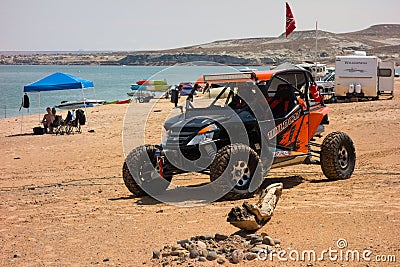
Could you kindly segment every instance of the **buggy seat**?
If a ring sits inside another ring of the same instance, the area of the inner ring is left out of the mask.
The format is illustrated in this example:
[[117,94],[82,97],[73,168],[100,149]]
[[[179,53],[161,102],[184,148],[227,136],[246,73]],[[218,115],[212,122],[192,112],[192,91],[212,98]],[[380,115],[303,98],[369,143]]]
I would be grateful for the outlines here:
[[270,108],[273,114],[274,118],[281,118],[286,116],[297,104],[296,96],[295,96],[293,88],[288,84],[282,84],[278,85],[277,90],[274,96],[269,102]]

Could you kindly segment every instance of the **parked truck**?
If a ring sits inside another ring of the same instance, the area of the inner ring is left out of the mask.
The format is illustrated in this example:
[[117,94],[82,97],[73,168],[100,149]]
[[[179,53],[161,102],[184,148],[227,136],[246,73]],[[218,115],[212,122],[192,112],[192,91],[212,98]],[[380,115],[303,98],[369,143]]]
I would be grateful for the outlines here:
[[326,102],[336,102],[334,87],[335,85],[335,73],[334,71],[330,71],[321,81],[316,81],[316,85],[317,84],[321,94]]
[[383,61],[375,56],[366,56],[365,53],[358,53],[352,56],[336,56],[335,79],[335,97],[339,100],[348,98],[367,99],[378,100],[380,95],[389,95],[393,98],[394,90],[394,80],[395,70],[393,61]]

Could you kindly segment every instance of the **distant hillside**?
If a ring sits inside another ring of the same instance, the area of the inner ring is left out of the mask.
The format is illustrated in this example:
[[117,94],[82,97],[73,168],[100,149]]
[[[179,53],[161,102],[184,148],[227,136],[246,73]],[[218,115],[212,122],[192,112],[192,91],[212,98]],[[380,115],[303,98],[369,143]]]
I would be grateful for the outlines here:
[[366,51],[370,55],[376,55],[384,59],[394,59],[400,66],[400,24],[375,25],[360,31],[339,34],[318,30],[318,48],[316,53],[315,44],[316,30],[304,31],[295,31],[287,39],[284,34],[277,37],[254,38],[223,40],[181,48],[156,51],[146,51],[111,53],[104,53],[85,55],[44,55],[0,56],[0,64],[97,64],[120,65],[171,65],[193,61],[211,61],[231,65],[270,65],[288,61],[295,63],[307,60],[323,62],[333,64],[335,56],[349,54],[356,50]]
[[[196,60],[209,60],[213,59],[218,55],[224,55],[218,63],[228,64],[230,63],[235,65],[239,61],[242,65],[275,64],[286,61],[297,62],[301,62],[307,60],[315,60],[316,51],[315,44],[316,33],[313,29],[312,31],[295,31],[287,39],[284,34],[275,38],[270,37],[262,38],[252,38],[228,40],[221,40],[209,43],[175,49],[165,50],[153,52],[140,52],[132,53],[120,61],[122,64],[153,64],[157,63],[161,65],[185,62],[191,59]],[[317,56],[319,62],[333,63],[335,56],[351,53],[355,50],[361,50],[365,51],[369,54],[377,55],[384,59],[389,58],[394,58],[400,64],[399,54],[400,48],[400,24],[385,24],[383,25],[376,25],[361,31],[339,34],[318,30],[317,34],[318,38],[318,51]]]

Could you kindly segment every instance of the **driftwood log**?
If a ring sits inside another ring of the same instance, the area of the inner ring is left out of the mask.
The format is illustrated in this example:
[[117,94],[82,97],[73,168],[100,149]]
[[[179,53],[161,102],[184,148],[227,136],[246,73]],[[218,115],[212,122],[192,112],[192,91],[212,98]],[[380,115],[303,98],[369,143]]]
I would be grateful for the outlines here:
[[252,204],[246,201],[239,208],[239,206],[232,208],[228,215],[227,221],[233,225],[243,230],[257,230],[264,226],[271,218],[276,206],[279,199],[282,193],[283,187],[283,183],[276,183],[271,185],[261,192],[258,202],[256,204]]

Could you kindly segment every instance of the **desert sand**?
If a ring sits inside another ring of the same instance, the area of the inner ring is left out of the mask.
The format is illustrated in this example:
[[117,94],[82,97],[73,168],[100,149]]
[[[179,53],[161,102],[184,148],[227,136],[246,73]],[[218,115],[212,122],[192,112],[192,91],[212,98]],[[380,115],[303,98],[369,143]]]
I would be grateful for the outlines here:
[[[96,132],[88,133],[89,127],[85,125],[81,134],[32,136],[32,127],[37,126],[39,119],[38,114],[24,117],[21,131],[19,118],[0,119],[0,266],[90,266],[94,265],[125,266],[141,266],[152,265],[152,251],[198,234],[222,232],[230,235],[239,230],[225,221],[232,206],[239,205],[244,201],[226,201],[213,203],[205,206],[182,208],[158,202],[149,197],[133,198],[122,182],[121,169],[124,159],[123,143],[129,143],[126,149],[146,143],[160,143],[162,118],[172,110],[172,104],[165,100],[153,108],[154,102],[142,104],[132,103],[128,114],[136,114],[125,119],[125,131],[123,135],[124,117],[128,105],[108,105],[97,108],[88,109],[90,126]],[[250,264],[257,266],[348,266],[400,266],[400,145],[399,141],[400,119],[400,81],[396,80],[395,99],[370,102],[331,104],[330,121],[326,133],[339,130],[348,133],[356,144],[357,162],[355,172],[349,180],[329,181],[324,177],[319,166],[299,165],[294,167],[273,169],[267,178],[272,182],[282,182],[285,188],[271,221],[259,231],[280,239],[282,248],[288,249],[321,251],[336,247],[336,240],[347,239],[349,249],[362,251],[368,249],[372,252],[371,259],[378,255],[395,255],[397,263],[331,261],[315,262],[268,262],[255,261]],[[204,175],[182,175],[173,183],[180,184],[190,184],[208,181]],[[205,266],[218,265],[215,261],[201,264]],[[147,119],[147,131],[141,130]]]

